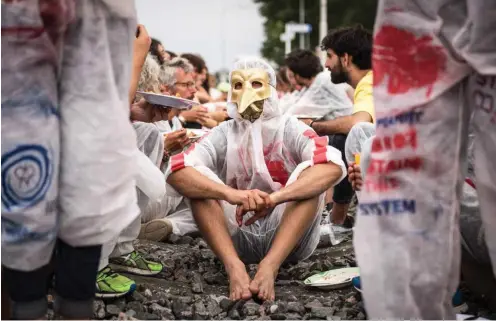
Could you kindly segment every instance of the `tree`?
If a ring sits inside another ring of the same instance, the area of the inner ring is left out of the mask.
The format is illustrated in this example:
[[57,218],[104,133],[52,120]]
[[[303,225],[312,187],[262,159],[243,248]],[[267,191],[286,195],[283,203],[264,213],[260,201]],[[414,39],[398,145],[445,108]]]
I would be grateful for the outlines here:
[[[263,44],[261,54],[266,58],[280,64],[284,61],[284,43],[280,41],[280,36],[284,31],[286,22],[299,22],[299,0],[254,0],[254,2],[260,4],[259,10],[262,16],[266,18],[264,25],[266,39]],[[327,0],[328,4],[328,26],[330,29],[342,26],[357,24],[361,24],[367,29],[372,30],[375,18],[377,4],[377,0]],[[319,34],[320,0],[305,0],[305,22],[312,25],[312,31],[310,34],[310,45],[306,47],[313,50],[319,46]],[[298,44],[298,35],[292,43],[292,48],[297,48]]]

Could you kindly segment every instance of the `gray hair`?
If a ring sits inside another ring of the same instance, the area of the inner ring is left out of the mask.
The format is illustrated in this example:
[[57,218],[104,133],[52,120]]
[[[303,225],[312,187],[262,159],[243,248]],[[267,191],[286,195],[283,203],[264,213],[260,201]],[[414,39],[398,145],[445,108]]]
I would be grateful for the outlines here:
[[141,72],[140,77],[138,84],[138,91],[150,92],[149,91],[158,93],[160,91],[159,84],[160,86],[159,77],[160,71],[161,69],[159,64],[154,57],[149,54],[147,56]]
[[158,79],[160,83],[170,87],[175,85],[177,80],[176,77],[176,72],[178,68],[183,69],[185,73],[190,73],[194,71],[193,67],[189,61],[185,59],[180,57],[176,57],[169,61],[164,63],[164,64],[160,69]]

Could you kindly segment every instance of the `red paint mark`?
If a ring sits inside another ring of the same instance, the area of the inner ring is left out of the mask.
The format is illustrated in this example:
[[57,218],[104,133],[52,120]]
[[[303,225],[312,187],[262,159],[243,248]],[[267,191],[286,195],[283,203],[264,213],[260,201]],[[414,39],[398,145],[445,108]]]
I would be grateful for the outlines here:
[[407,131],[394,134],[391,136],[376,136],[372,143],[372,152],[381,152],[387,150],[399,150],[408,147],[415,149],[417,148],[417,133],[415,127],[410,127]]
[[195,143],[191,145],[190,145],[188,149],[185,151],[183,152],[187,155],[191,153],[196,147],[196,143]]
[[244,171],[245,181],[249,181],[248,168],[245,163],[245,150],[241,148],[239,148],[238,151],[238,157],[241,163],[242,167],[242,168]]
[[316,134],[316,132],[310,129],[306,130],[303,134],[304,136],[309,138],[312,139],[316,137],[320,137]]
[[465,182],[471,186],[472,188],[476,189],[476,185],[475,184],[470,178],[466,178],[465,181]]
[[388,92],[393,95],[405,93],[415,88],[427,87],[426,97],[430,97],[434,85],[446,67],[446,55],[442,47],[432,44],[433,36],[427,35],[418,37],[409,31],[398,29],[397,27],[389,25],[383,25],[374,37],[373,58],[374,86],[378,86],[384,81],[386,76],[389,76],[387,86]]
[[289,179],[289,175],[285,168],[284,163],[283,161],[266,161],[266,165],[270,175],[273,181],[285,185]]
[[197,143],[199,143],[203,140],[210,135],[211,132],[207,132],[199,138],[196,142]]
[[196,144],[206,137],[209,134],[207,134],[202,137],[195,143],[190,145],[188,149],[185,151],[179,154],[172,156],[170,162],[171,160],[171,171],[173,172],[177,171],[186,167],[185,164],[185,155],[188,155],[195,150],[196,146]]
[[275,160],[269,156],[278,154],[278,150],[282,148],[282,142],[275,142],[265,147],[263,151],[264,155],[265,162],[270,175],[273,181],[285,185],[289,178],[289,174],[285,167],[284,161],[280,160]]
[[[75,1],[61,1],[41,0],[38,2],[39,10],[39,15],[42,22],[40,26],[18,25],[19,26],[2,27],[2,35],[8,36],[23,37],[27,39],[32,39],[40,37],[44,33],[46,32],[54,44],[58,42],[60,38],[65,32],[67,25],[71,22],[74,17],[75,7]],[[2,1],[7,4],[10,4],[23,1]]]
[[20,26],[16,27],[3,27],[1,28],[1,32],[2,36],[11,36],[20,37],[22,36],[27,38],[28,39],[33,39],[39,37],[43,33],[45,29],[42,27],[25,27]]
[[391,160],[387,161],[378,159],[371,159],[369,167],[366,174],[384,174],[398,171],[406,169],[411,169],[415,171],[419,171],[422,167],[424,162],[422,158],[418,157],[414,157],[410,158],[400,159],[395,160]]
[[401,12],[405,11],[401,8],[397,7],[389,7],[391,8],[387,8],[383,11],[386,13]]

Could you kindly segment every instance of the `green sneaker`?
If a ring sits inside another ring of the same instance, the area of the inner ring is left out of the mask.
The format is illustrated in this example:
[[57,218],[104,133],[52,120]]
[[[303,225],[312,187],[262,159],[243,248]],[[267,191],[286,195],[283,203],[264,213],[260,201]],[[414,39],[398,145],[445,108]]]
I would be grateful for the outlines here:
[[123,256],[109,259],[110,264],[115,271],[131,273],[146,276],[151,275],[155,275],[161,272],[163,268],[163,264],[150,261],[143,258],[142,254],[137,251],[135,251]]
[[116,273],[108,266],[98,272],[97,276],[96,285],[96,298],[116,298],[124,296],[131,293],[135,291],[136,285],[134,281],[126,277]]

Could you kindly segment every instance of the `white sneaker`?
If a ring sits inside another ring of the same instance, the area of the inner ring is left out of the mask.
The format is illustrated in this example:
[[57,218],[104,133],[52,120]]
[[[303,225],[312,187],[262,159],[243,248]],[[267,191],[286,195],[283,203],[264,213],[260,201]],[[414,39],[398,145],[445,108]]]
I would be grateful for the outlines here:
[[142,224],[141,225],[140,233],[139,234],[138,239],[143,239],[147,240],[160,242],[166,240],[173,231],[172,223],[167,219],[156,219],[149,222]]

